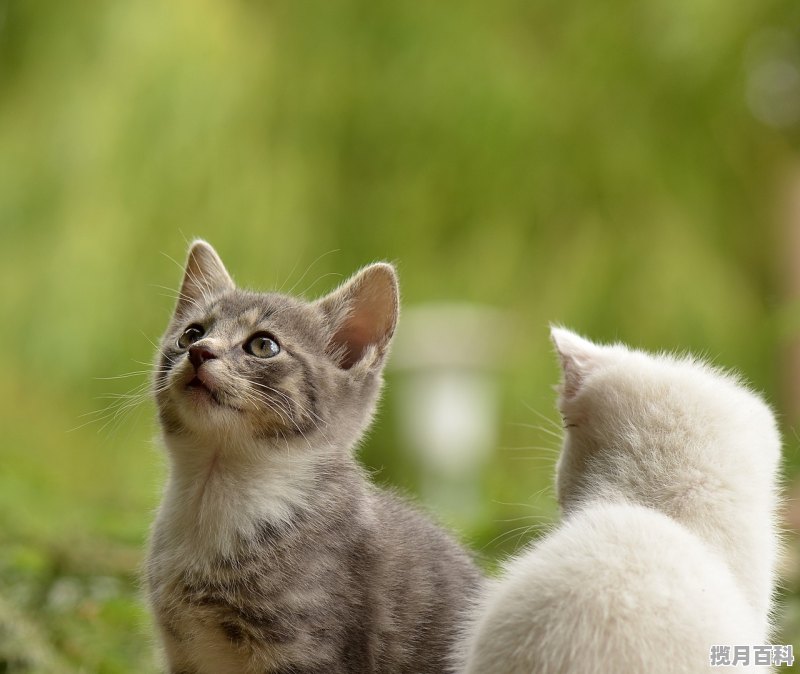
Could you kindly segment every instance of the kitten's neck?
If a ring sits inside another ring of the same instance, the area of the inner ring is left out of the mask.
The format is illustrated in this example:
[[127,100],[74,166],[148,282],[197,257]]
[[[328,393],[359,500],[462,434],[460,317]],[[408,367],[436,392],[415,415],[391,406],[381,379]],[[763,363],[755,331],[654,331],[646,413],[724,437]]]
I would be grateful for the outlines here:
[[[338,506],[341,499],[358,499],[363,483],[358,477],[359,470],[348,451],[330,447],[311,447],[304,441],[282,441],[266,440],[235,444],[188,436],[164,436],[170,459],[170,473],[159,517],[159,529],[174,538],[170,546],[200,560],[235,557],[239,549],[258,536],[265,526],[282,527]],[[347,479],[349,489],[341,493],[333,485]]]

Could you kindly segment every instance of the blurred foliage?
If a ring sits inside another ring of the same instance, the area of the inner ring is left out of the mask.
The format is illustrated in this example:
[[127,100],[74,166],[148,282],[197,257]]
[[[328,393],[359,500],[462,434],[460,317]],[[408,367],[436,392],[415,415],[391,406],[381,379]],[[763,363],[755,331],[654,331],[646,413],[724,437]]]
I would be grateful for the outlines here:
[[[791,0],[663,0],[562,3],[512,0],[396,3],[354,0],[301,3],[211,0],[43,2],[0,0],[0,268],[5,358],[0,398],[3,435],[0,477],[0,672],[155,672],[151,627],[138,591],[137,569],[163,477],[145,371],[168,315],[187,239],[202,235],[217,246],[237,280],[246,285],[319,294],[370,259],[391,259],[399,264],[406,306],[442,299],[498,306],[513,318],[510,335],[497,335],[494,324],[475,335],[476,360],[489,355],[501,338],[507,342],[498,447],[479,479],[483,513],[460,527],[489,565],[536,534],[527,524],[557,517],[549,486],[555,440],[531,408],[552,418],[556,368],[547,339],[547,322],[561,322],[598,339],[620,339],[640,347],[701,351],[720,364],[740,369],[782,412],[787,438],[787,476],[798,474],[797,407],[788,397],[786,353],[797,340],[798,310],[786,277],[794,259],[778,211],[780,188],[795,175],[797,159],[800,64],[800,6]],[[416,492],[421,469],[398,439],[392,373],[380,419],[361,452],[380,480]],[[800,603],[796,565],[785,578],[786,618],[778,639],[800,647]]]

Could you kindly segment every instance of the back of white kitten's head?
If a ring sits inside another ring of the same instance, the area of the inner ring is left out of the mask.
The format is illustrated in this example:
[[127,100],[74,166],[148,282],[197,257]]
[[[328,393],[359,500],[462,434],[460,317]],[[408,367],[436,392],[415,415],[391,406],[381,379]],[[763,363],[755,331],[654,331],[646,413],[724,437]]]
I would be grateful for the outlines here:
[[594,497],[622,498],[677,514],[697,508],[699,512],[716,498],[755,499],[759,490],[771,493],[780,456],[780,440],[772,412],[763,401],[737,378],[694,358],[641,352],[620,344],[599,346],[562,327],[551,327],[551,334],[562,368],[559,408],[564,420],[565,436],[557,471],[557,496],[565,513]]

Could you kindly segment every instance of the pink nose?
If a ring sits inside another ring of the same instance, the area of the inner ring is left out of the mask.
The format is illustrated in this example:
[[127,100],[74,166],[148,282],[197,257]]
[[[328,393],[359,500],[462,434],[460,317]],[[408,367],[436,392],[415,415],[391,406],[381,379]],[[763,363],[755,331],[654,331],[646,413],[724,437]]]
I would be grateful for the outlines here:
[[189,359],[197,372],[198,369],[203,363],[209,360],[215,359],[218,357],[208,347],[200,345],[194,345],[189,348]]

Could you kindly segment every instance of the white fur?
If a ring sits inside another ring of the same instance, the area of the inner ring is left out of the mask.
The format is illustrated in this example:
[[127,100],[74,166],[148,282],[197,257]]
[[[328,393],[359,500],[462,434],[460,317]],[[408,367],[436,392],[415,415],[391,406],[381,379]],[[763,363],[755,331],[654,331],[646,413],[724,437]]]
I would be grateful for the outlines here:
[[770,614],[778,540],[775,518],[780,441],[773,415],[761,399],[732,377],[694,360],[644,354],[621,346],[598,346],[562,329],[552,330],[564,371],[560,407],[568,429],[557,471],[557,491],[565,519],[559,527],[506,565],[500,578],[483,598],[464,647],[466,674],[543,674],[593,672],[708,672],[710,645],[763,645],[770,637]]
[[160,535],[159,547],[153,551],[157,558],[163,557],[168,566],[184,569],[200,566],[215,558],[232,554],[238,541],[251,539],[256,535],[255,524],[261,522],[276,524],[288,522],[295,512],[318,505],[309,501],[314,478],[312,467],[320,461],[304,444],[297,442],[271,446],[253,443],[252,448],[244,444],[236,451],[232,451],[229,437],[222,452],[211,442],[203,442],[193,437],[184,439],[168,439],[172,467],[154,528]]

